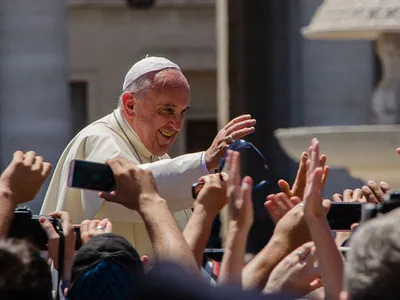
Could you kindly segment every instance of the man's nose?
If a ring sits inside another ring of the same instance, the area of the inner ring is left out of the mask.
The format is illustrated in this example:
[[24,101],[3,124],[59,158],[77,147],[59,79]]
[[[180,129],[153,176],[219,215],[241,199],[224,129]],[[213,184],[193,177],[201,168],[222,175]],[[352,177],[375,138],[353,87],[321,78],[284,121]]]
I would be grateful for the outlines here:
[[177,117],[172,120],[171,119],[171,124],[172,128],[176,131],[180,131],[182,129],[184,120],[183,121],[183,117]]

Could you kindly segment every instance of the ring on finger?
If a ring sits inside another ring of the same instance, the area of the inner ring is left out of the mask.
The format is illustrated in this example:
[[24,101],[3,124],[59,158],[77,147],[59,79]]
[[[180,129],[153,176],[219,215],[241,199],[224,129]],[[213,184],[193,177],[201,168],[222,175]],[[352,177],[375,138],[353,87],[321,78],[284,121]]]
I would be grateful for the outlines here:
[[225,138],[225,140],[227,144],[232,144],[234,141],[234,139],[232,135],[231,134],[229,135]]
[[297,256],[298,256],[299,260],[300,261],[304,260],[306,257],[306,256],[302,250],[300,250],[296,252]]
[[103,226],[99,225],[96,227],[96,230],[104,230],[105,228]]

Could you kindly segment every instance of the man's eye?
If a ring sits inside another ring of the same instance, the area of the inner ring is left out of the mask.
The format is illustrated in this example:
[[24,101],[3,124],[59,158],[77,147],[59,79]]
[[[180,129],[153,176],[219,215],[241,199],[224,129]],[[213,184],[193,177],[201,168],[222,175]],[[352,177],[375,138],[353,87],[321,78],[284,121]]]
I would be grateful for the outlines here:
[[175,114],[174,110],[170,108],[166,108],[168,109],[164,109],[163,112],[166,114],[170,114],[171,115]]

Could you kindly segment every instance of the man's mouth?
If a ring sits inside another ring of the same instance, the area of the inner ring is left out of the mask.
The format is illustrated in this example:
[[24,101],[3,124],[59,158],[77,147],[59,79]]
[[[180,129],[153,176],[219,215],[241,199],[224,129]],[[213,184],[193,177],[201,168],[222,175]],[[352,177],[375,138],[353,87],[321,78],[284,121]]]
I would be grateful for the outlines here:
[[171,139],[174,136],[175,132],[173,131],[159,130],[160,134],[165,138],[167,139]]

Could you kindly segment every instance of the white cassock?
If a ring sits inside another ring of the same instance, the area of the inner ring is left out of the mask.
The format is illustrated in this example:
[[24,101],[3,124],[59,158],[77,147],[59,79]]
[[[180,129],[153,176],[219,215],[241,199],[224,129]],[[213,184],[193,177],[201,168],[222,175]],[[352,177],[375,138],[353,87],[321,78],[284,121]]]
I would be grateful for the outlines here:
[[[141,168],[151,170],[155,178],[159,193],[167,202],[179,226],[182,231],[190,216],[192,202],[191,185],[208,172],[204,162],[204,152],[195,153],[183,155],[171,160],[168,155],[158,158],[148,151],[139,138],[122,116],[120,109],[116,109],[114,112],[84,128],[68,145],[60,157],[51,181],[40,213],[45,215],[55,211],[68,211],[73,224],[78,224],[86,219],[96,219],[109,218],[113,225],[113,232],[123,236],[132,243],[140,254],[152,256],[152,247],[145,227],[138,213],[128,209],[118,204],[104,201],[97,196],[99,192],[69,188],[67,184],[70,163],[72,159],[80,159],[104,163],[108,159],[119,157],[136,164]],[[158,159],[159,161],[151,162]]]

